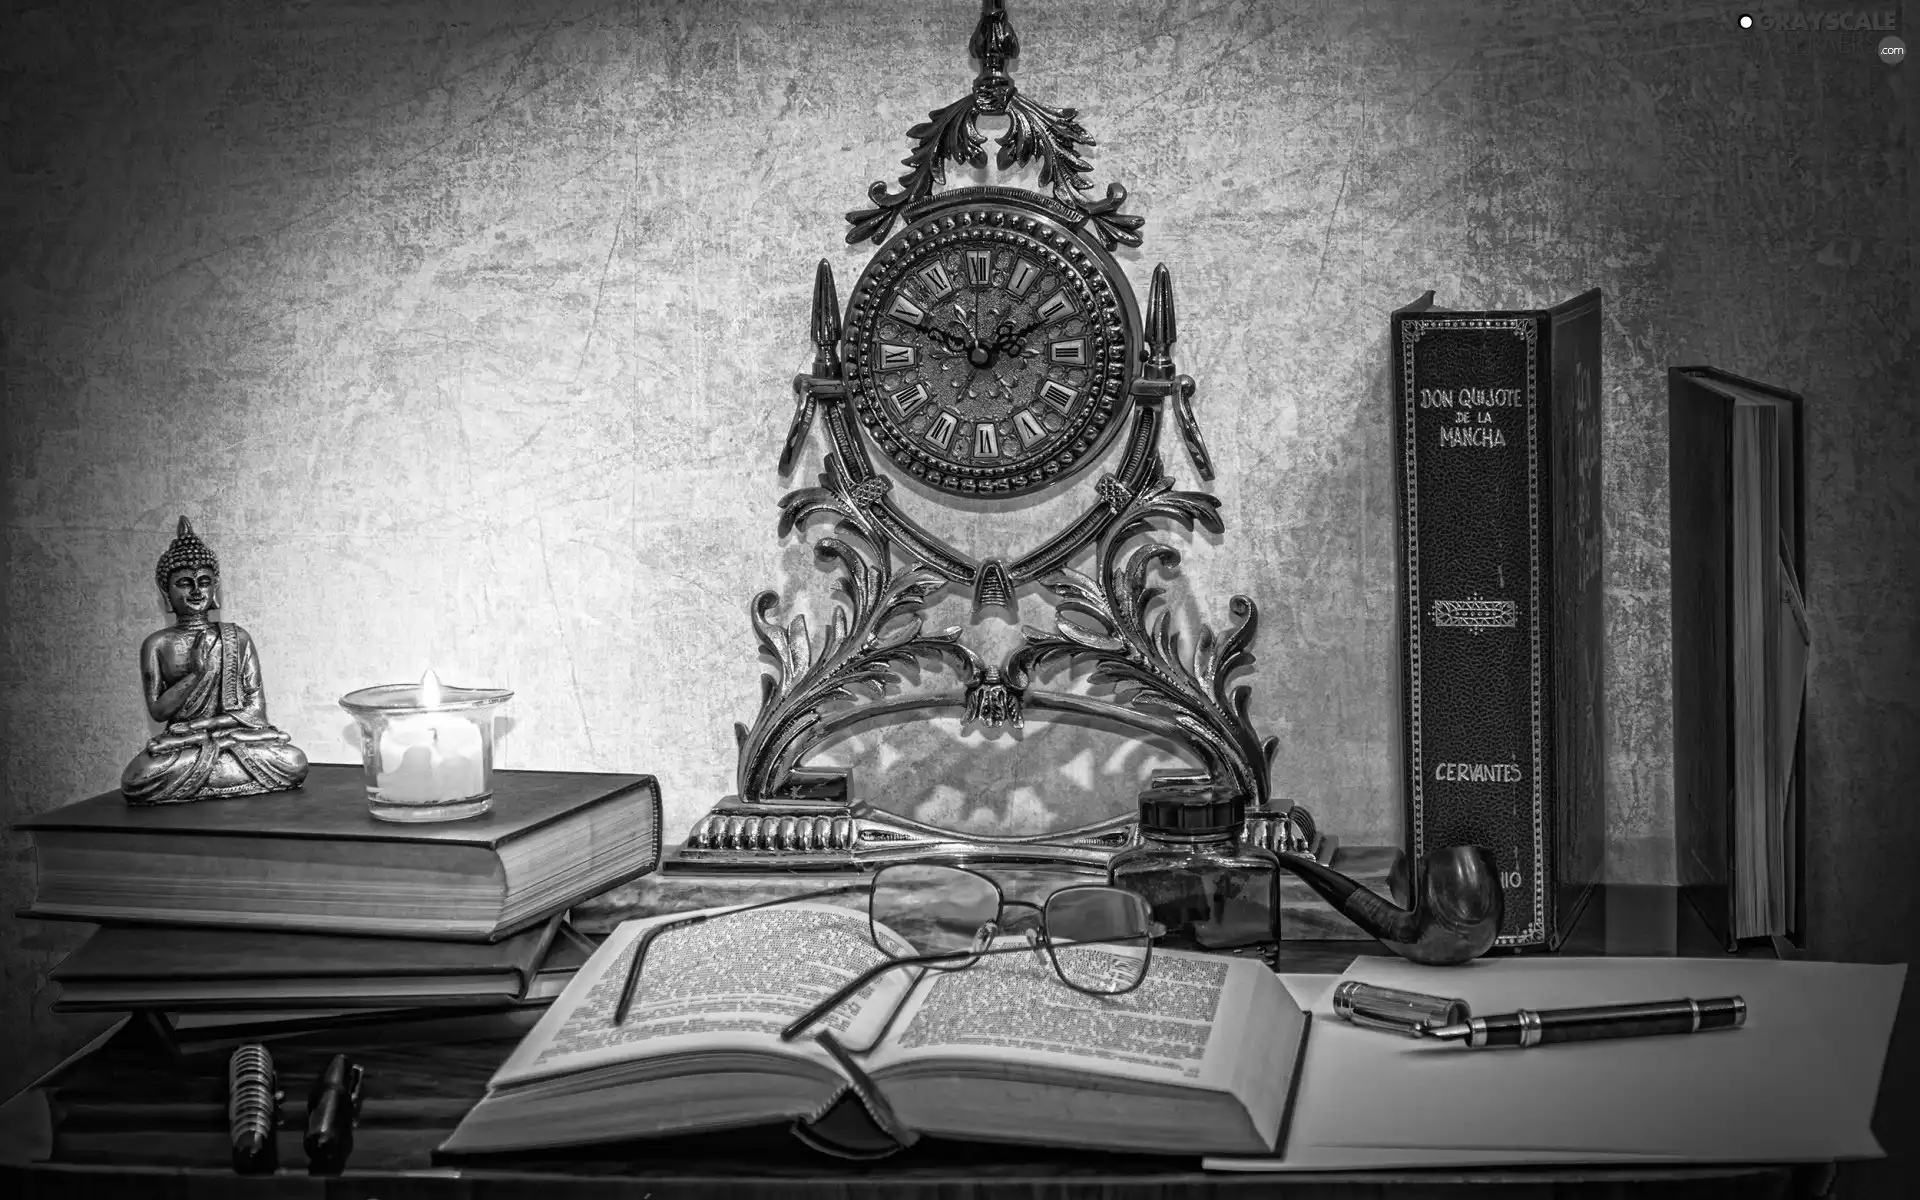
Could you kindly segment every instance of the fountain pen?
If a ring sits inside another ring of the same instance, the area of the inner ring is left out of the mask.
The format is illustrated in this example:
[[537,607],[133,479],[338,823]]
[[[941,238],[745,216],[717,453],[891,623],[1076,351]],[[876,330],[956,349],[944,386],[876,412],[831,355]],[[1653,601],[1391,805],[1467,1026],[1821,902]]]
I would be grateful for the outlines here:
[[1741,1027],[1746,1019],[1746,1004],[1740,996],[1697,1000],[1689,999],[1535,1011],[1521,1009],[1512,1013],[1475,1017],[1454,1024],[1420,1026],[1418,1036],[1464,1044],[1470,1047],[1529,1047],[1541,1044],[1669,1034],[1680,1034]]

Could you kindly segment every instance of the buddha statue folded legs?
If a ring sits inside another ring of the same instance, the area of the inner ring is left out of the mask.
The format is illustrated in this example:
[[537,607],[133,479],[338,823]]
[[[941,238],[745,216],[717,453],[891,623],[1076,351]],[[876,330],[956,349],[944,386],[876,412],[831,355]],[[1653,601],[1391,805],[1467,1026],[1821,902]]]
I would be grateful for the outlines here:
[[122,793],[130,804],[157,804],[280,791],[301,785],[309,769],[306,757],[285,733],[268,723],[260,668],[253,641],[240,625],[210,620],[207,612],[217,606],[218,564],[182,516],[178,534],[156,568],[156,580],[176,618],[176,625],[148,636],[141,649],[142,687],[150,716],[164,727],[122,771]]

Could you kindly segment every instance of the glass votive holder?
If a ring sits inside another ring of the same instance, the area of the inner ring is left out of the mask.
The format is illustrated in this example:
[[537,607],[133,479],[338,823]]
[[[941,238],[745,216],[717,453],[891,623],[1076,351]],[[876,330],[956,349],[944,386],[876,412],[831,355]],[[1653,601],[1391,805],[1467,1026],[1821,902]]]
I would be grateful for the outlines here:
[[340,705],[355,716],[361,734],[364,780],[371,816],[381,820],[419,823],[457,820],[485,814],[491,807],[495,711],[514,694],[509,690],[441,686],[431,673],[419,684],[392,684],[360,689],[341,698]]

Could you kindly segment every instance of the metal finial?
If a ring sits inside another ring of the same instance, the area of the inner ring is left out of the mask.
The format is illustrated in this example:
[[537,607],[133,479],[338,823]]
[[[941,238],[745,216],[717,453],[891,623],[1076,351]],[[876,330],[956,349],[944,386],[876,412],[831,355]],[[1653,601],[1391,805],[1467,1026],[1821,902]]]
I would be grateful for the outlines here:
[[1006,70],[1007,64],[1020,54],[1019,40],[1005,9],[1005,0],[982,0],[980,18],[969,40],[969,54],[981,62],[980,72],[975,81],[976,94],[986,91],[997,91],[1002,84],[1011,82]]
[[980,15],[968,43],[970,54],[979,60],[979,71],[968,94],[930,114],[907,131],[913,147],[896,191],[877,180],[868,189],[869,206],[848,211],[847,243],[882,243],[907,211],[930,196],[935,185],[944,181],[944,164],[981,168],[988,161],[977,119],[983,116],[1010,118],[997,140],[996,168],[1003,172],[1041,160],[1041,185],[1051,185],[1052,201],[1078,212],[1106,249],[1140,245],[1142,217],[1122,211],[1127,191],[1117,183],[1109,185],[1105,200],[1091,200],[1082,194],[1093,188],[1088,175],[1093,166],[1081,152],[1095,145],[1073,108],[1043,105],[1020,93],[1007,68],[1020,52],[1020,42],[1007,14],[1005,0],[982,0]]
[[1144,326],[1146,377],[1163,379],[1172,377],[1173,367],[1171,348],[1177,338],[1176,319],[1170,273],[1164,263],[1155,267],[1151,282],[1148,308]]
[[817,265],[811,319],[811,337],[816,349],[811,375],[802,373],[794,378],[795,409],[778,464],[780,475],[791,473],[810,431],[820,395],[842,395],[840,343],[842,336],[842,319],[833,272],[829,262],[823,258]]
[[818,263],[814,287],[811,323],[811,335],[816,348],[815,374],[823,375],[839,365],[839,346],[842,336],[841,313],[834,276],[829,262],[824,258]]

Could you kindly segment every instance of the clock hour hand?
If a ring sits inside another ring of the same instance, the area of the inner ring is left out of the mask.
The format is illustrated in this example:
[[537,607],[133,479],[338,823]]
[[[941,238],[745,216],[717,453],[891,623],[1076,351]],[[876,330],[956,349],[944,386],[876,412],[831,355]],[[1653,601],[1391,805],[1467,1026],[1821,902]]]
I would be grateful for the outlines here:
[[922,327],[929,337],[951,354],[965,354],[975,346],[975,338],[964,332],[927,325]]

